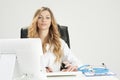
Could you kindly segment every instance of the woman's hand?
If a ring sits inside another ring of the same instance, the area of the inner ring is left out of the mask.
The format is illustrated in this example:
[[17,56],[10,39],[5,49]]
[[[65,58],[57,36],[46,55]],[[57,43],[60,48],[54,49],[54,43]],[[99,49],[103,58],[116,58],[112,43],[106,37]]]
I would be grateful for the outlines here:
[[72,72],[77,71],[77,68],[79,67],[75,66],[74,66],[67,62],[64,62],[65,66],[66,67],[68,67],[66,69],[62,69],[63,72]]
[[52,72],[53,72],[51,68],[50,67],[46,67],[46,72],[49,72],[47,73]]

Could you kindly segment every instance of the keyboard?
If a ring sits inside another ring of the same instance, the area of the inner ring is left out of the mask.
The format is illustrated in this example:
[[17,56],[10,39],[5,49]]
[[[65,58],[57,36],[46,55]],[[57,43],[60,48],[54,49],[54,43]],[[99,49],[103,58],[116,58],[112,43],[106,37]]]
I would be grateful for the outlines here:
[[77,75],[81,73],[79,72],[52,72],[50,73],[46,73],[47,77],[57,77],[70,76],[77,76]]

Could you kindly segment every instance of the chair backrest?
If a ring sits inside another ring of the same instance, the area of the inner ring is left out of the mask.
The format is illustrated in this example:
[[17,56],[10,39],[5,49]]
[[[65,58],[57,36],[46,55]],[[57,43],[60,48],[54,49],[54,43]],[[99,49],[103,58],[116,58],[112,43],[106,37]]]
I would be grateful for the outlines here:
[[[61,37],[67,44],[70,49],[70,44],[69,35],[68,28],[69,27],[65,26],[58,25],[58,29],[60,33]],[[28,33],[28,27],[23,27],[25,28],[21,28],[21,32],[20,37],[23,38],[29,38],[27,37]]]

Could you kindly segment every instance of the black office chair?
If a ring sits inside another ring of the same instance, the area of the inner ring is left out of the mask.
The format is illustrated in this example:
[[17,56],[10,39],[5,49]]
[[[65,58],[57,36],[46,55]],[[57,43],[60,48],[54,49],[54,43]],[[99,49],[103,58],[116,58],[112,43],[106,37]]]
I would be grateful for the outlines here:
[[[60,33],[61,37],[67,44],[70,49],[70,42],[69,37],[68,28],[69,27],[65,26],[58,25],[58,29]],[[29,38],[27,37],[28,33],[28,27],[23,27],[25,28],[21,28],[21,32],[20,37],[23,38]]]

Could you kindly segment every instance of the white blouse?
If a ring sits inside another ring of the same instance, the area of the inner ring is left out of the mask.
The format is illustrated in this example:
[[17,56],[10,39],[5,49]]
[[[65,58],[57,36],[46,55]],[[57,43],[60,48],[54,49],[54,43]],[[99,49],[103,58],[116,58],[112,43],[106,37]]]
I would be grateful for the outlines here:
[[[42,61],[44,67],[49,67],[54,71],[52,72],[60,71],[61,62],[57,63],[59,62],[55,62],[56,57],[53,52],[52,53],[49,49],[48,51],[49,47],[49,46],[48,44],[46,48],[47,50],[47,51],[42,57],[43,60]],[[79,66],[78,60],[77,59],[73,54],[72,52],[71,54],[71,51],[67,44],[66,44],[64,40],[60,39],[62,45],[61,49],[62,47],[63,53],[62,62],[67,61],[73,65]]]

